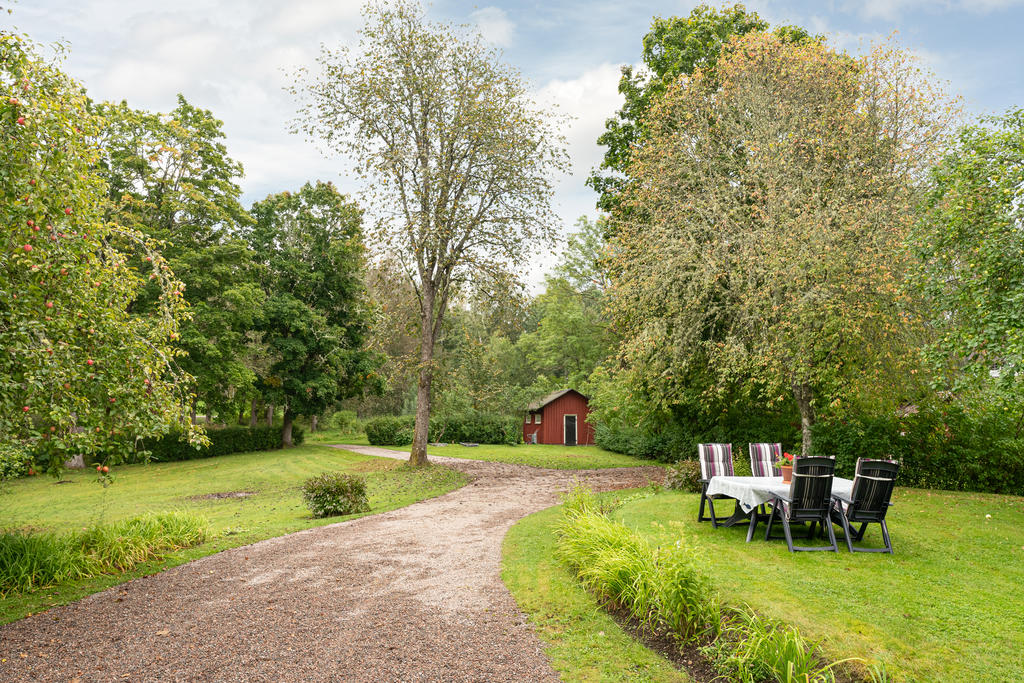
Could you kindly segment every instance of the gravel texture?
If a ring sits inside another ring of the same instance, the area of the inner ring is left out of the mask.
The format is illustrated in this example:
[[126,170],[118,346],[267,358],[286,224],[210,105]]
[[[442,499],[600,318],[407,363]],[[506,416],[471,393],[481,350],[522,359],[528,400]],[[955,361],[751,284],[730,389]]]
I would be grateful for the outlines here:
[[[149,577],[139,579],[0,628],[0,681],[98,681],[557,681],[539,642],[500,579],[501,542],[509,527],[521,517],[557,503],[557,494],[579,481],[598,490],[632,487],[663,479],[663,470],[657,467],[576,471],[553,470],[434,456],[430,459],[469,473],[473,481],[455,492],[390,512],[305,531],[218,553]],[[404,459],[409,455],[371,447],[345,447],[360,453]]]

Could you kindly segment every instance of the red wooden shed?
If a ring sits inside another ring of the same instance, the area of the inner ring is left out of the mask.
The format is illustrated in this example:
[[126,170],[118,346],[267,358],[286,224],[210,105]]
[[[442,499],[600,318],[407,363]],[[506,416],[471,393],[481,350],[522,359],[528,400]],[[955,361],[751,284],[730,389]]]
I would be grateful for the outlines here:
[[548,395],[528,406],[523,429],[524,441],[528,443],[576,445],[594,445],[594,429],[587,419],[590,413],[587,397],[573,389],[565,389]]

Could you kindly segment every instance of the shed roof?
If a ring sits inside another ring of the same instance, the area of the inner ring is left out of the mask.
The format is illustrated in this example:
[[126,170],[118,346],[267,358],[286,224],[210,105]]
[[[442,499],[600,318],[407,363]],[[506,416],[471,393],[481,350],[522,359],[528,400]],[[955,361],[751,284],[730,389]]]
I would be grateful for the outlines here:
[[539,400],[528,405],[527,410],[530,411],[536,411],[540,409],[561,397],[571,392],[576,393],[583,397],[586,401],[587,397],[580,392],[570,388],[553,392],[544,397]]

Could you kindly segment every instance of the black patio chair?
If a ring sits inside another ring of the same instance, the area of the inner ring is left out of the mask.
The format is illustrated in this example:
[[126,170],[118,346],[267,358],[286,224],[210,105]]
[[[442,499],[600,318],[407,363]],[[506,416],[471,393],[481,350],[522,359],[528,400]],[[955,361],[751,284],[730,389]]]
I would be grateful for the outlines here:
[[[835,535],[830,521],[831,503],[831,493],[835,467],[834,457],[798,457],[794,459],[792,478],[789,494],[775,494],[771,500],[772,510],[769,516],[765,536],[766,541],[770,539],[773,523],[777,518],[782,524],[785,538],[790,552],[799,551],[838,551]],[[831,546],[801,547],[793,545],[791,525],[795,523],[809,523],[807,538],[813,540],[816,525],[820,524],[827,531]]]
[[[862,458],[857,461],[856,471],[850,497],[839,494],[832,494],[831,521],[841,525],[848,548],[851,552],[880,552],[893,553],[892,546],[885,518],[888,508],[892,505],[891,498],[897,473],[900,465],[897,461],[880,459],[866,459]],[[879,523],[884,543],[884,548],[854,548],[853,541],[862,542],[867,525],[873,523]],[[860,523],[859,531],[854,532],[852,526]]]
[[[713,501],[730,497],[719,494],[708,496],[707,490],[712,476],[734,476],[734,470],[731,443],[698,444],[698,457],[701,469],[701,477],[700,481],[702,488],[698,518],[698,522],[711,521],[714,529],[718,527],[719,521],[715,514]],[[709,507],[710,517],[705,517],[705,505]],[[739,501],[736,501],[736,510],[739,511]],[[739,514],[734,510],[733,517]]]

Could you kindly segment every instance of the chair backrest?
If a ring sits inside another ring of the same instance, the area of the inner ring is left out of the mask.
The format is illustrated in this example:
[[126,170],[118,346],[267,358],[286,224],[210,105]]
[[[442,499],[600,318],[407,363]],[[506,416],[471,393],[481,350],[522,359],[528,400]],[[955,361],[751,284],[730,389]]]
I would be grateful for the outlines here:
[[791,503],[788,510],[790,520],[816,519],[828,510],[831,504],[831,495],[835,466],[835,457],[809,456],[805,457],[795,456],[794,461],[790,493]]
[[853,504],[847,509],[847,514],[851,521],[865,522],[883,520],[890,502],[899,465],[898,461],[890,460],[860,458],[857,462],[851,497]]
[[702,478],[708,480],[713,476],[734,476],[734,472],[731,443],[698,444],[698,458],[700,463]]
[[749,452],[752,472],[753,476],[764,477],[781,476],[781,471],[775,466],[775,462],[782,457],[781,443],[749,443]]

